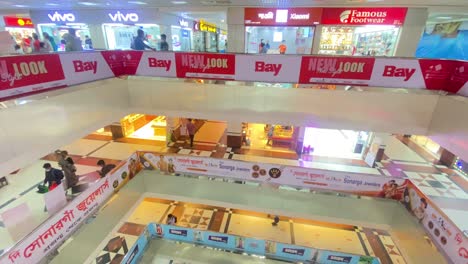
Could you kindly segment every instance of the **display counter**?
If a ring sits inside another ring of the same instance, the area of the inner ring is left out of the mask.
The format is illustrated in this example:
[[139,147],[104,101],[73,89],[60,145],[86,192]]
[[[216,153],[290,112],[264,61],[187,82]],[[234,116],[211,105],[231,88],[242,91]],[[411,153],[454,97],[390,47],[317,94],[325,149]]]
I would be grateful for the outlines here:
[[284,126],[276,125],[274,128],[272,139],[272,146],[275,147],[284,147],[291,148],[294,142],[293,133],[294,135],[294,127],[290,126]]
[[151,123],[151,128],[152,128],[154,132],[154,136],[165,137],[166,135],[166,129],[167,125],[166,118],[165,116],[158,116],[158,117],[154,119]]

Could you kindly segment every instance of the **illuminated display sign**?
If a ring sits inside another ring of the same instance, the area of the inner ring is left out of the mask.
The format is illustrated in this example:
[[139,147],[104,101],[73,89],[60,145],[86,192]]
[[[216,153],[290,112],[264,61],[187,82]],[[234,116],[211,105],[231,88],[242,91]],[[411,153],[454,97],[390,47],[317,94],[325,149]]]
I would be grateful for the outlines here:
[[322,12],[322,8],[293,8],[285,9],[263,8],[245,8],[244,17],[244,21],[245,25],[278,25],[299,26],[303,26],[319,24],[321,17]]
[[217,25],[212,23],[209,23],[203,20],[200,20],[199,25],[199,30],[202,31],[206,32],[217,33]]
[[72,13],[60,13],[56,11],[57,12],[55,12],[51,14],[49,12],[48,17],[52,22],[75,22],[76,19],[74,14]]
[[138,14],[134,13],[123,13],[119,11],[118,11],[114,13],[108,13],[109,18],[114,22],[138,22],[139,20],[139,18]]
[[30,28],[34,28],[34,26],[31,19],[30,18],[26,18],[16,17],[5,16],[4,18],[5,26],[8,27],[19,27]]

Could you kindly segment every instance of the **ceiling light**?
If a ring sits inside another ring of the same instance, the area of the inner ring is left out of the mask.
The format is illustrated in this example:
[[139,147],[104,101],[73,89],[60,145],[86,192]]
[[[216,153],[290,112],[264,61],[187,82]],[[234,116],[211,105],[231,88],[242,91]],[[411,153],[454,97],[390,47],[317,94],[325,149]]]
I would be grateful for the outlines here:
[[222,24],[223,23],[226,21],[223,19],[220,20]]
[[13,6],[21,8],[24,8],[28,6],[26,5],[17,4],[13,5]]
[[180,5],[187,4],[187,1],[171,1],[172,3],[176,5]]
[[146,2],[138,1],[128,1],[129,4],[144,5],[148,4]]
[[88,6],[94,6],[99,5],[97,3],[87,2],[78,2],[78,4]]
[[54,3],[46,3],[46,5],[51,6],[57,6],[60,4]]
[[435,18],[440,19],[446,20],[451,19],[453,18],[450,16],[440,16]]

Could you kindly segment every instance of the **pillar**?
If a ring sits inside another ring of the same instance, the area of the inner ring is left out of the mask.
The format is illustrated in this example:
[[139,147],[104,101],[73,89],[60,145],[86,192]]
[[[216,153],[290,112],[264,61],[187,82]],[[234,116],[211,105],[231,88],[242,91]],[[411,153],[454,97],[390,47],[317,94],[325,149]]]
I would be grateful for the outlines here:
[[240,148],[242,145],[242,125],[241,123],[233,122],[227,122],[227,147],[236,148]]
[[172,142],[171,137],[171,136],[175,131],[179,124],[179,119],[174,117],[166,117],[166,145],[168,145]]
[[398,43],[395,53],[395,57],[414,57],[418,45],[425,28],[426,23],[428,16],[428,12],[427,8],[408,8],[408,10],[403,27],[402,26],[401,30]]
[[374,135],[368,151],[365,158],[365,162],[371,167],[374,167],[375,163],[381,161],[383,157],[384,153],[388,140],[391,135],[386,133],[374,133]]
[[244,7],[229,7],[227,13],[227,20],[228,32],[227,43],[228,43],[227,47],[227,51],[231,53],[245,53],[245,37],[244,14]]

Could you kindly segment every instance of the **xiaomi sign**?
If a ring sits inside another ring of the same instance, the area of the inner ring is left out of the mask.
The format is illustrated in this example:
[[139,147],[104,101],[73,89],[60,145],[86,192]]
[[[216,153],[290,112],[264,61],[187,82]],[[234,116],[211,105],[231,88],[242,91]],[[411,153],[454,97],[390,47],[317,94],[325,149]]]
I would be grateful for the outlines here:
[[259,8],[245,8],[244,19],[245,25],[269,25],[273,26],[277,25],[298,26],[310,26],[319,23],[321,16],[322,8],[297,8],[281,9]]

